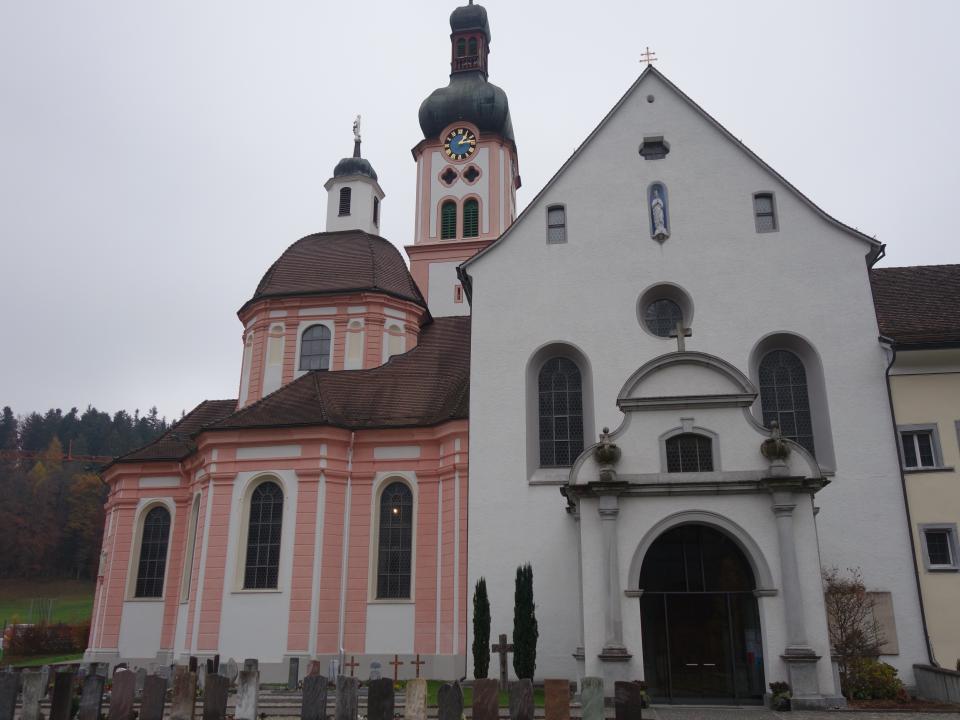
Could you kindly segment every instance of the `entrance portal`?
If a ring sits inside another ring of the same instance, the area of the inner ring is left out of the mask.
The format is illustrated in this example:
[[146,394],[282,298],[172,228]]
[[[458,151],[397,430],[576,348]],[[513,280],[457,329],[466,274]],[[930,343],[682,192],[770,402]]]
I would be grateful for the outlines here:
[[652,544],[643,561],[639,586],[643,593],[640,601],[645,679],[651,696],[655,701],[687,703],[708,702],[762,702],[764,691],[762,644],[757,602],[753,592],[756,586],[752,568],[740,548],[726,535],[705,525],[683,525],[667,531]]

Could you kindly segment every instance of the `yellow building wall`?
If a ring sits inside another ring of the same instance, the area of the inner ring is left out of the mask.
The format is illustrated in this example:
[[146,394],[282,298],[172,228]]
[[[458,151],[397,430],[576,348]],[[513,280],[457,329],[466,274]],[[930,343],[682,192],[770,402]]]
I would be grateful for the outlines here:
[[960,658],[960,571],[929,571],[925,566],[919,527],[925,524],[947,523],[960,525],[960,448],[956,424],[960,417],[960,362],[953,363],[957,351],[944,350],[919,353],[902,353],[905,362],[898,358],[896,371],[902,373],[920,373],[891,375],[891,386],[897,425],[937,424],[944,467],[951,470],[905,472],[907,492],[928,629],[935,659],[943,667],[955,669]]

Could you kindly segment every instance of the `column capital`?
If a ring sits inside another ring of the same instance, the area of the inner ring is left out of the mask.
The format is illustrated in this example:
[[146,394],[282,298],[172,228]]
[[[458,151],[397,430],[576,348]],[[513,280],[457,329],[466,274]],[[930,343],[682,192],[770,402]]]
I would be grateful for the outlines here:
[[772,510],[776,517],[783,517],[792,516],[795,508],[796,508],[796,504],[776,503],[772,505]]

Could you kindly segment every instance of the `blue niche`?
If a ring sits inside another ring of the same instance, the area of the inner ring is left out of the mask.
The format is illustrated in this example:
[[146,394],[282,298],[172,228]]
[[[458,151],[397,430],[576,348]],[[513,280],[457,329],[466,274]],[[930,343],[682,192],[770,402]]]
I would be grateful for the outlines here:
[[651,184],[648,189],[648,207],[650,234],[651,238],[661,243],[670,237],[670,225],[668,196],[666,187],[663,183],[657,182]]

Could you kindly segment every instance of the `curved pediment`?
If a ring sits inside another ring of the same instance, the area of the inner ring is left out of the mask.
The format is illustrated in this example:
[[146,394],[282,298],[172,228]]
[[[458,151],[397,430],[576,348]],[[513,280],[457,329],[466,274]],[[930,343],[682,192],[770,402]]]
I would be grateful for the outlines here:
[[625,383],[618,396],[617,405],[623,412],[660,409],[671,407],[747,407],[753,403],[758,393],[757,389],[747,376],[727,361],[706,353],[691,351],[664,354],[646,363],[635,371]]

